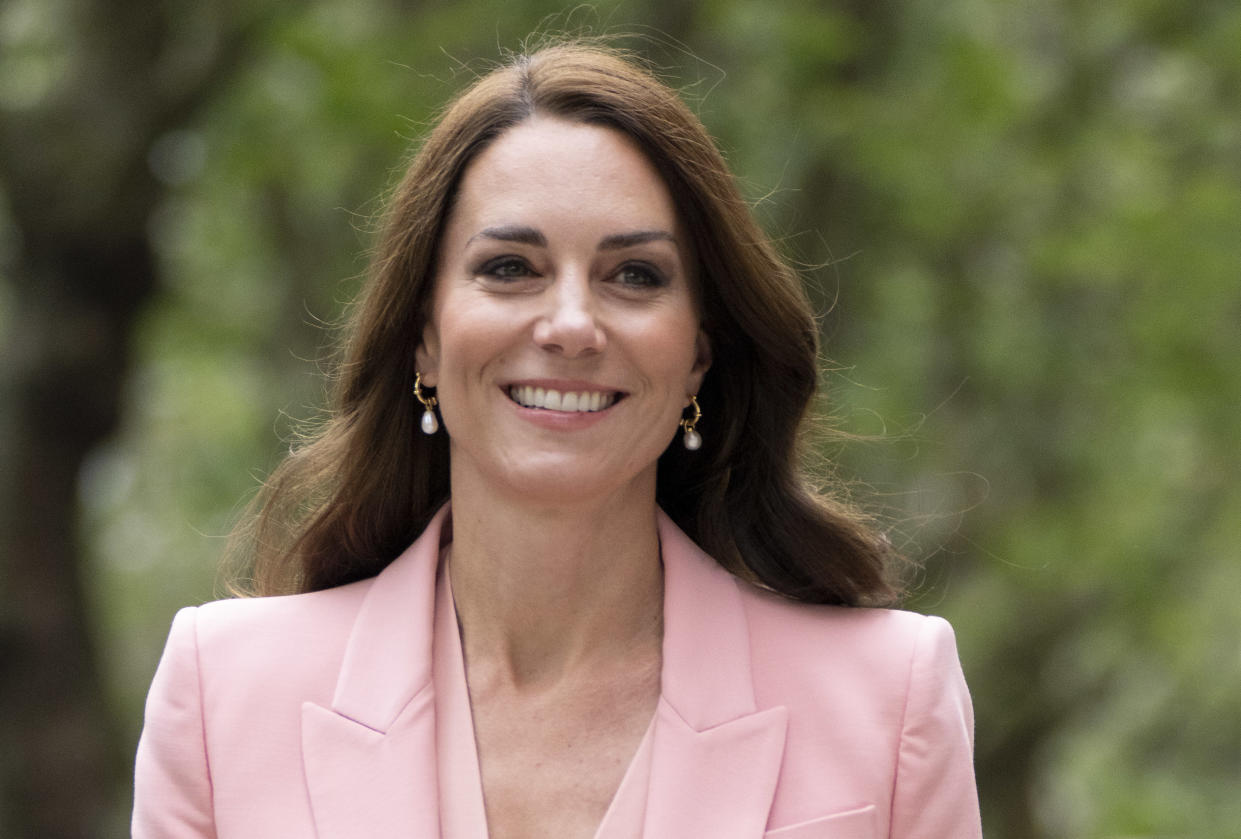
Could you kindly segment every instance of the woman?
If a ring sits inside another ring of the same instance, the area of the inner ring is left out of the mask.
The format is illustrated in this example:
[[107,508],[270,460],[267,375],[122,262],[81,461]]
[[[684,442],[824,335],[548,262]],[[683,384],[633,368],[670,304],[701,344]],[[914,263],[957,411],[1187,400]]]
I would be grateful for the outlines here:
[[293,453],[266,488],[252,538],[257,593],[293,595],[224,601],[179,613],[151,691],[136,770],[135,836],[758,837],[967,837],[980,835],[971,761],[972,716],[950,629],[942,620],[870,607],[892,602],[885,541],[849,508],[817,496],[796,469],[798,431],[816,385],[816,328],[800,284],[756,228],[718,152],[699,123],[669,88],[612,51],[567,43],[517,59],[479,80],[446,110],[395,192],[366,292],[355,312],[330,422],[313,441]]

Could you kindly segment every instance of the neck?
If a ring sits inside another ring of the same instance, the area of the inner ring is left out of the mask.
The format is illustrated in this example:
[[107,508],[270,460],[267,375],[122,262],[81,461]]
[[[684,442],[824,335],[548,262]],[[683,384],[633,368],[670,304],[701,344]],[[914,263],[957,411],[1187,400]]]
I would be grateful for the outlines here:
[[649,486],[632,487],[606,498],[568,503],[546,503],[454,481],[452,516],[453,537],[449,566],[468,670],[519,688],[549,686],[567,677],[658,650],[662,639],[663,570],[660,561],[652,479]]

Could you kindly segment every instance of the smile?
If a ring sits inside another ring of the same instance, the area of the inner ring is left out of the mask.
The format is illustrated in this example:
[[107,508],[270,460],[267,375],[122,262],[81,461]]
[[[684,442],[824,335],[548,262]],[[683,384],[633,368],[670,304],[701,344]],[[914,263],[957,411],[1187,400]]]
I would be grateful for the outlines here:
[[513,385],[508,390],[509,397],[515,402],[523,407],[565,412],[577,412],[584,413],[601,411],[615,403],[619,394],[614,391],[592,391],[566,392],[527,385]]

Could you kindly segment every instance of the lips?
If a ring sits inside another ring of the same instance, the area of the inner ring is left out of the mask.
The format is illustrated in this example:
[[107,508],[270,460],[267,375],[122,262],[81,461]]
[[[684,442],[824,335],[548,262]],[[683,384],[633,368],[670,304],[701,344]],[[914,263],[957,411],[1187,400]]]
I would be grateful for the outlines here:
[[621,395],[615,391],[596,391],[592,390],[572,391],[565,391],[528,385],[513,385],[508,388],[508,395],[515,402],[523,407],[554,411],[567,412],[590,413],[603,410],[614,404]]

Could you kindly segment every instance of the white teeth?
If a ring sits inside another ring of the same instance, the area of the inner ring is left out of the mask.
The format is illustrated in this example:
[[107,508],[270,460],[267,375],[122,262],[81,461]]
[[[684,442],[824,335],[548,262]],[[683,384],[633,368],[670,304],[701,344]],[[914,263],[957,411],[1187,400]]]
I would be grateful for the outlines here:
[[510,387],[509,394],[514,401],[525,407],[566,412],[595,412],[610,407],[616,400],[616,392],[588,391],[562,393],[554,389],[547,389],[525,385],[515,385]]

